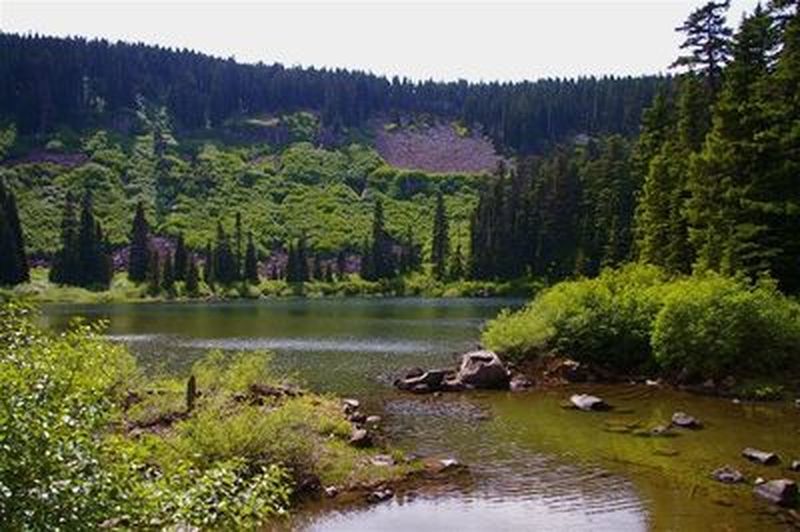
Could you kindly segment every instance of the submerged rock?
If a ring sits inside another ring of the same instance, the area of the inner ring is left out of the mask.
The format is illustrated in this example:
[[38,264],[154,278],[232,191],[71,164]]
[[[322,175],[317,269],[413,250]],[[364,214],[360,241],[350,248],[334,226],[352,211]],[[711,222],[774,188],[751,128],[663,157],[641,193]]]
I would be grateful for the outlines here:
[[754,493],[759,496],[775,504],[783,506],[793,506],[797,500],[798,490],[796,483],[788,479],[779,479],[765,482],[759,485],[754,488]]
[[427,393],[440,390],[445,377],[453,372],[443,369],[432,369],[420,374],[415,371],[395,381],[394,384],[398,389],[419,393]]
[[712,478],[720,482],[730,484],[744,482],[744,476],[741,472],[728,465],[726,465],[717,469],[712,472]]
[[576,408],[583,411],[593,411],[606,410],[610,408],[608,404],[602,398],[587,394],[575,394],[570,397],[570,403]]
[[742,455],[749,460],[755,462],[765,465],[770,465],[780,462],[779,458],[777,454],[770,452],[763,451],[753,448],[748,447],[742,451]]
[[671,424],[678,427],[684,428],[697,429],[702,427],[702,423],[697,419],[683,412],[675,412],[672,417]]
[[508,389],[509,385],[510,377],[509,373],[505,366],[496,353],[489,351],[484,350],[467,353],[462,356],[461,363],[457,375],[457,380],[469,387],[483,389]]
[[361,448],[368,447],[372,445],[372,440],[371,436],[367,430],[363,429],[355,429],[352,433],[349,442],[352,446]]

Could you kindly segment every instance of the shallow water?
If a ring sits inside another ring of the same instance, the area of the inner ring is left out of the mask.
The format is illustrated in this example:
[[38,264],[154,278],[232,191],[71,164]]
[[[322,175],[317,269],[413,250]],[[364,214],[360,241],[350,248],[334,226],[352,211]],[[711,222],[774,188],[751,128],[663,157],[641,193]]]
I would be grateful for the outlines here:
[[[362,398],[368,411],[381,413],[393,441],[410,452],[454,456],[471,467],[470,486],[445,487],[434,493],[423,492],[376,506],[344,512],[300,515],[294,527],[319,531],[565,530],[781,530],[783,525],[766,505],[754,500],[748,486],[719,486],[707,477],[710,470],[730,462],[751,478],[799,477],[782,466],[766,467],[747,464],[738,454],[745,445],[779,452],[786,462],[800,458],[800,411],[789,405],[741,405],[644,386],[582,387],[574,389],[599,394],[616,407],[610,413],[584,413],[562,409],[562,400],[575,390],[565,389],[514,394],[504,392],[456,394],[437,398],[400,394],[391,389],[391,381],[403,368],[451,365],[457,353],[476,346],[482,323],[503,308],[520,304],[513,300],[336,299],[188,304],[49,306],[44,311],[43,322],[60,329],[74,316],[108,320],[108,336],[128,344],[151,372],[185,372],[206,349],[275,351],[274,366],[293,373],[314,389]],[[684,410],[704,421],[704,430],[676,432],[674,438],[639,437],[632,432],[666,422],[676,410]]]

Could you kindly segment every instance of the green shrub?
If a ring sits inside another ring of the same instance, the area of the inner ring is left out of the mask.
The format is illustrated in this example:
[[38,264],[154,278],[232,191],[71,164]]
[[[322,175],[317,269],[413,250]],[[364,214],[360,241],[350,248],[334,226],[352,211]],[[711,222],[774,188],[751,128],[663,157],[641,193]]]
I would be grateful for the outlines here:
[[798,368],[800,337],[800,304],[781,295],[771,284],[764,282],[752,286],[743,281],[711,275],[672,279],[653,266],[631,265],[617,270],[606,270],[596,279],[562,282],[544,291],[530,304],[518,313],[504,312],[489,324],[483,335],[485,346],[517,359],[555,352],[617,371],[660,371],[689,378],[717,378],[729,375],[774,375],[782,370]]
[[691,376],[718,378],[731,374],[749,374],[762,375],[776,372],[796,364],[796,357],[800,344],[800,306],[784,297],[772,286],[764,282],[752,287],[741,281],[714,275],[684,280],[673,283],[653,326],[652,345],[655,358],[661,367],[670,372],[685,371]]
[[135,380],[136,375],[132,358],[124,349],[102,340],[94,327],[77,325],[65,333],[55,336],[47,335],[34,326],[27,308],[12,303],[0,308],[0,529],[9,530],[33,529],[81,529],[100,522],[113,513],[115,508],[126,503],[125,476],[116,469],[104,466],[105,442],[96,436],[118,415],[115,399],[124,384]]
[[505,312],[489,324],[482,339],[488,347],[516,358],[520,358],[554,350],[582,361],[628,369],[639,368],[648,365],[651,323],[660,307],[665,275],[658,268],[643,266],[631,266],[618,270],[608,270],[595,279],[572,281],[560,283],[544,291],[526,308],[516,313]]

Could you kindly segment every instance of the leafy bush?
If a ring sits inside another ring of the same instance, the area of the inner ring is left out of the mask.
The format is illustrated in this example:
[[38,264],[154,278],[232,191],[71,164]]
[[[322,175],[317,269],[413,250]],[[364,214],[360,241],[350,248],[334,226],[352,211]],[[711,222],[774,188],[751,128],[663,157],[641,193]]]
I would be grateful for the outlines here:
[[620,371],[660,370],[675,375],[681,372],[684,377],[715,378],[731,374],[770,374],[783,369],[798,368],[800,340],[800,305],[784,297],[768,282],[751,286],[744,282],[710,274],[688,278],[670,279],[660,270],[651,266],[631,265],[620,269],[604,271],[597,279],[562,282],[544,291],[524,309],[515,313],[505,312],[489,324],[482,337],[486,345],[515,359],[556,352],[587,362]]
[[738,280],[711,275],[706,277],[679,281],[672,284],[653,326],[652,345],[655,358],[661,367],[672,372],[683,371],[695,376],[718,378],[731,374],[770,374],[797,364],[797,356],[800,343],[800,306],[778,293],[774,286],[764,282],[751,287]]
[[99,523],[125,502],[125,475],[118,470],[104,466],[105,442],[96,436],[117,416],[115,396],[122,389],[121,385],[134,380],[136,375],[132,358],[125,350],[99,339],[96,328],[79,324],[59,336],[49,336],[32,325],[29,309],[12,303],[0,308],[0,530],[86,528],[88,523]]

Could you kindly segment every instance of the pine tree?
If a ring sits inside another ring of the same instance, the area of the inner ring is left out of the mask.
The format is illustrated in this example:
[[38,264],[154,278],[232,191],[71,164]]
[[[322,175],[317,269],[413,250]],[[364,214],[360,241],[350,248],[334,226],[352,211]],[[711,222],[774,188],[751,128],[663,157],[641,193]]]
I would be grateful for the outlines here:
[[433,265],[433,274],[435,278],[441,280],[446,278],[449,253],[448,221],[442,193],[439,191],[436,196],[436,201],[434,218],[431,251],[431,261]]
[[243,248],[242,244],[243,240],[242,235],[241,213],[237,210],[235,218],[235,262],[233,276],[234,280],[238,280],[242,279],[242,274],[244,265]]
[[100,223],[94,219],[92,195],[87,191],[84,195],[82,202],[77,240],[77,265],[79,269],[75,284],[88,288],[107,288],[110,281],[109,265],[110,259],[103,237]]
[[185,285],[186,293],[191,297],[196,297],[199,293],[199,274],[196,261],[193,257],[189,257],[188,262]]
[[221,223],[218,220],[217,227],[217,240],[214,255],[214,280],[223,285],[227,286],[236,281],[238,277],[236,259],[231,250],[230,243]]
[[77,285],[79,268],[78,249],[78,222],[76,216],[75,202],[70,192],[66,194],[61,226],[61,246],[54,259],[50,274],[51,282],[64,285]]
[[462,250],[460,242],[458,242],[454,252],[452,255],[449,270],[449,278],[452,280],[459,280],[464,278],[464,263],[462,254]]
[[29,268],[25,251],[25,244],[18,213],[14,194],[6,189],[2,179],[0,179],[0,258],[0,284],[13,285],[29,281]]
[[688,50],[688,54],[681,56],[673,63],[672,67],[683,67],[702,76],[713,93],[720,88],[724,66],[730,57],[730,43],[732,31],[726,24],[726,15],[730,5],[730,0],[724,0],[719,2],[711,1],[692,12],[682,26],[675,29],[687,36],[680,48]]
[[174,256],[174,276],[176,281],[185,281],[187,272],[187,251],[185,245],[183,233],[179,233],[177,238]]
[[248,233],[247,247],[244,266],[244,279],[253,284],[259,284],[258,263],[256,250],[251,233]]
[[214,255],[213,248],[211,242],[208,242],[206,246],[205,253],[203,268],[203,277],[204,281],[208,286],[209,288],[213,287],[215,281],[214,276]]
[[172,257],[168,251],[164,261],[163,271],[161,279],[161,288],[167,295],[171,297],[175,295],[175,279],[173,261]]
[[395,268],[391,241],[384,227],[384,218],[382,201],[378,198],[374,205],[372,231],[372,237],[370,253],[370,268],[368,279],[373,280],[392,278],[395,274]]
[[290,244],[288,250],[288,260],[287,265],[286,280],[291,283],[303,283],[309,281],[309,273],[307,252],[306,248],[305,235],[303,234],[297,241],[295,245]]
[[162,287],[161,278],[161,269],[158,251],[150,254],[150,259],[147,272],[147,279],[148,293],[153,296],[158,295],[160,292]]
[[143,202],[140,201],[137,206],[133,222],[129,255],[129,262],[128,277],[132,282],[139,283],[146,281],[150,260],[149,225],[146,219]]

